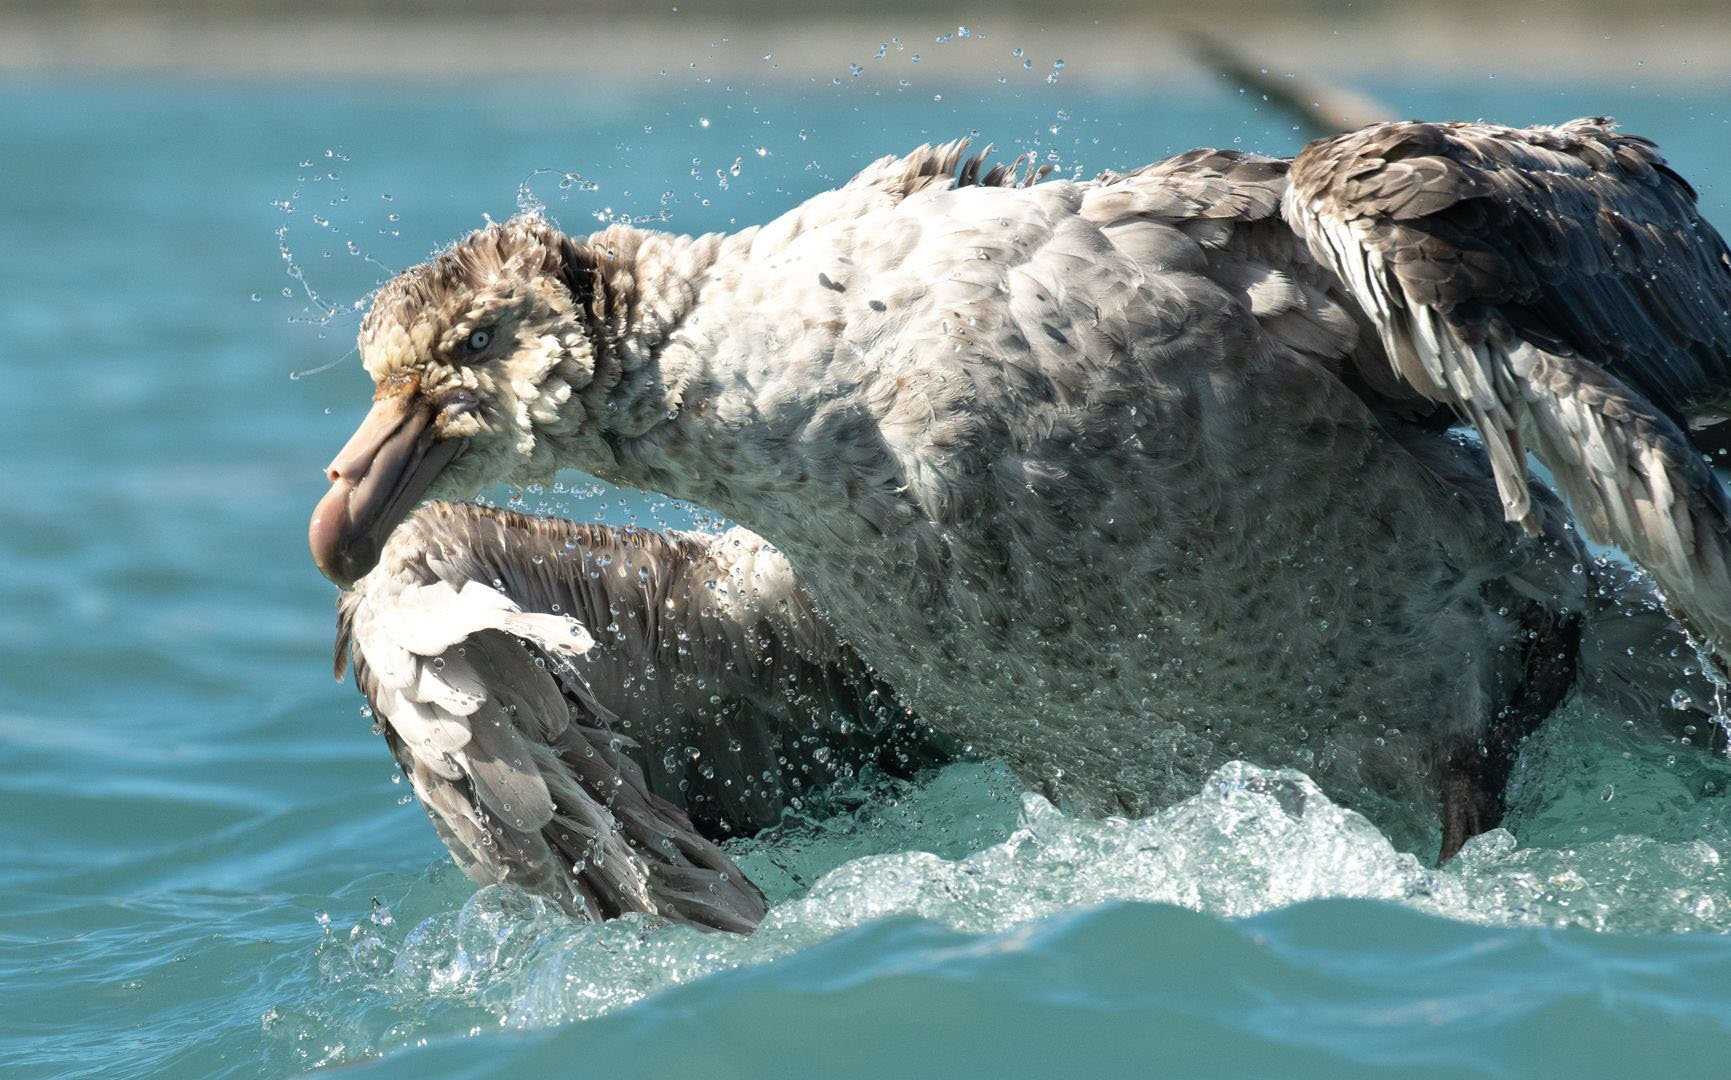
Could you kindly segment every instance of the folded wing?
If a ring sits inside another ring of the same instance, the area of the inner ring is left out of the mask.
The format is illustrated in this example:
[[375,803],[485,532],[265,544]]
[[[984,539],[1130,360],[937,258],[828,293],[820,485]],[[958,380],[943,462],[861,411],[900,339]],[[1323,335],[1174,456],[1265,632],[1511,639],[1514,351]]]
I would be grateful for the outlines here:
[[1533,525],[1524,454],[1529,448],[1550,469],[1592,539],[1618,545],[1656,577],[1677,613],[1724,656],[1731,639],[1731,504],[1687,429],[1719,423],[1731,403],[1731,253],[1696,208],[1694,193],[1645,139],[1617,133],[1608,120],[1588,119],[1553,127],[1513,129],[1480,124],[1389,123],[1309,145],[1294,163],[1282,210],[1288,222],[1378,329],[1387,361],[1412,392],[1454,408],[1478,430],[1489,451],[1508,518]]

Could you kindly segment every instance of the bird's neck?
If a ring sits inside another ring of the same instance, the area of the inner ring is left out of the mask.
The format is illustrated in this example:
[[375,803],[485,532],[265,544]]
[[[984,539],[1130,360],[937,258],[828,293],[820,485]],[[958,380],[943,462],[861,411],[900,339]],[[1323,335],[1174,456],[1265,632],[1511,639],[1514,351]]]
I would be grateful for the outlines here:
[[692,313],[725,238],[718,234],[695,237],[648,231],[626,226],[613,226],[574,244],[571,275],[580,304],[585,307],[595,354],[595,379],[582,395],[586,407],[606,434],[627,439],[649,430],[676,400],[676,387],[668,384],[671,377],[688,378],[690,373],[668,371],[667,343]]
[[595,357],[595,380],[577,396],[584,422],[579,433],[556,446],[560,466],[582,470],[614,483],[712,504],[710,452],[729,386],[737,390],[736,380],[716,368],[717,358],[683,332],[699,310],[714,269],[748,248],[754,230],[728,235],[682,236],[615,225],[575,244],[593,292],[578,299],[587,306]]
[[884,482],[900,469],[882,438],[853,438],[858,409],[823,407],[833,390],[824,375],[823,350],[788,348],[772,303],[739,295],[751,289],[747,268],[759,229],[693,239],[615,227],[587,241],[596,258],[596,294],[590,298],[597,363],[595,383],[580,394],[581,434],[556,450],[558,463],[621,486],[651,491],[706,507],[752,529],[789,555],[854,535],[878,535],[904,527],[911,513],[905,486]]

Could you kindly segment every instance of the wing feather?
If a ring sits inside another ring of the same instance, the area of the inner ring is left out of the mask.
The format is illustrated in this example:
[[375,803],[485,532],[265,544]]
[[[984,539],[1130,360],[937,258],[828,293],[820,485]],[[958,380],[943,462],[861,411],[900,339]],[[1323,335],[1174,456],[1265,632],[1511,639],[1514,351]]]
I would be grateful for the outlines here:
[[598,919],[641,910],[715,929],[748,930],[764,913],[764,899],[715,842],[774,824],[795,799],[872,761],[900,774],[944,758],[817,616],[781,555],[743,529],[712,537],[617,531],[463,505],[431,504],[397,527],[377,570],[341,601],[338,640],[352,650],[357,680],[453,858],[477,881],[511,881],[547,894],[575,913]]
[[[673,805],[647,800],[640,770],[622,767],[617,751],[598,749],[612,715],[593,701],[570,662],[594,646],[585,629],[567,617],[530,610],[473,574],[456,574],[450,536],[434,536],[411,521],[395,533],[380,571],[368,577],[340,606],[339,641],[352,649],[357,678],[422,804],[459,866],[480,883],[508,881],[548,895],[574,914],[600,919],[639,910],[706,927],[746,930],[764,914],[763,896]],[[676,862],[673,877],[656,877],[658,859]],[[448,576],[436,577],[421,552],[441,552],[435,563]],[[585,708],[595,727],[572,724],[573,710]],[[623,820],[612,809],[622,800],[632,812]],[[546,588],[529,570],[517,575]]]
[[1388,363],[1417,394],[1453,407],[1479,431],[1489,451],[1507,517],[1533,526],[1524,455],[1529,446],[1551,470],[1593,539],[1618,545],[1656,576],[1678,613],[1724,653],[1731,640],[1731,581],[1725,574],[1731,530],[1726,494],[1684,429],[1723,418],[1731,401],[1731,257],[1721,236],[1697,213],[1694,190],[1666,165],[1650,141],[1616,132],[1609,120],[1586,119],[1554,127],[1514,129],[1478,124],[1390,123],[1310,145],[1293,164],[1283,216],[1377,327]]

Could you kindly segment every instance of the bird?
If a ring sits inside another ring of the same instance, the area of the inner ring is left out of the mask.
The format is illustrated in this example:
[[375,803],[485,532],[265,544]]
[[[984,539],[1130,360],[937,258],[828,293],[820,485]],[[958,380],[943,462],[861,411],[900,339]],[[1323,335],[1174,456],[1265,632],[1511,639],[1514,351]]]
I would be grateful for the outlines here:
[[[1001,758],[1028,786],[1078,813],[1139,815],[1192,793],[1226,760],[1297,767],[1408,846],[1447,859],[1498,822],[1522,741],[1576,693],[1661,721],[1673,688],[1710,703],[1731,639],[1727,496],[1703,455],[1721,452],[1731,406],[1731,254],[1655,144],[1599,117],[1544,127],[1400,120],[1314,141],[1292,159],[1206,148],[1086,180],[1055,177],[1026,157],[996,164],[961,140],[885,157],[760,227],[689,237],[618,225],[578,237],[533,214],[486,226],[381,286],[361,323],[357,351],[377,390],[369,414],[335,459],[308,531],[314,563],[349,594],[351,652],[448,657],[463,620],[418,651],[397,641],[419,617],[385,618],[404,582],[517,618],[555,615],[548,573],[581,586],[595,533],[551,551],[542,537],[574,527],[451,507],[494,483],[546,483],[560,468],[693,502],[737,523],[728,543],[774,569],[729,593],[776,626],[823,627],[819,704],[758,723],[827,732],[863,693],[894,704],[878,735],[917,723],[933,753]],[[512,822],[474,755],[398,725],[394,710],[466,728],[456,709],[373,685],[397,757],[479,831],[539,849],[575,799],[536,719],[516,715],[535,815]],[[571,725],[604,731],[642,654],[602,633],[613,613],[584,609],[593,644],[576,660],[515,633],[556,678]],[[657,571],[619,591],[711,611],[706,581]],[[752,671],[752,634],[709,639],[695,659],[709,673]],[[465,667],[465,693],[509,697],[522,663]],[[703,925],[739,930],[759,909],[737,898]],[[726,838],[659,809],[665,833]],[[1642,571],[1594,557],[1586,541],[1618,546]],[[585,701],[583,664],[615,693]],[[589,899],[566,904],[603,918],[620,904]],[[666,782],[625,782],[664,799]]]

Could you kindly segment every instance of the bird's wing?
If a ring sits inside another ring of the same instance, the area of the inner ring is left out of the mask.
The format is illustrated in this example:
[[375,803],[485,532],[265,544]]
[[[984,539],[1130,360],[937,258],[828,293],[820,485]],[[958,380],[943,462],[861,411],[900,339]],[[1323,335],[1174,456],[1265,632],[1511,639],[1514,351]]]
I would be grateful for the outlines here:
[[395,539],[390,566],[368,577],[340,606],[339,646],[349,644],[357,679],[396,757],[457,864],[479,883],[510,881],[550,897],[575,914],[597,919],[642,911],[701,926],[738,931],[751,930],[767,908],[763,897],[738,868],[673,805],[655,795],[609,726],[610,716],[589,694],[571,663],[594,645],[586,628],[566,616],[525,611],[498,586],[444,571],[438,539],[411,532],[402,542],[431,541],[408,559]]
[[1645,139],[1618,134],[1606,120],[1580,120],[1554,128],[1512,129],[1479,124],[1391,123],[1311,144],[1293,163],[1283,216],[1377,328],[1387,363],[1414,392],[1456,409],[1485,439],[1508,519],[1532,523],[1524,450],[1530,447],[1554,474],[1592,538],[1618,545],[1656,577],[1679,614],[1723,652],[1731,639],[1731,505],[1683,427],[1718,420],[1731,400],[1731,259],[1724,242],[1696,210],[1694,193]]
[[394,531],[378,570],[346,597],[339,622],[338,665],[352,652],[359,683],[453,857],[477,880],[513,880],[597,918],[639,910],[726,929],[748,929],[763,912],[763,899],[715,842],[758,831],[868,764],[896,776],[940,763],[949,756],[820,620],[779,553],[743,529],[716,536],[618,530],[459,504],[426,505]]

